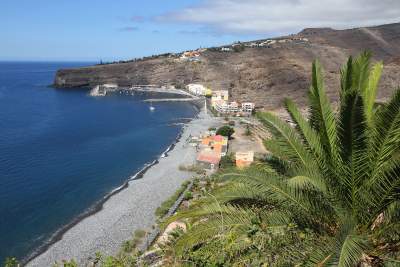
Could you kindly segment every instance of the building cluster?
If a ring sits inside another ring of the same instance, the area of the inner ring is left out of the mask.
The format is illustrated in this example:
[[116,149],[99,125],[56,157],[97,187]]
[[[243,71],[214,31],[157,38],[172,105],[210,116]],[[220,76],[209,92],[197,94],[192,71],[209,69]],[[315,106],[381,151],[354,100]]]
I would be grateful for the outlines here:
[[[199,137],[192,137],[191,142],[197,147],[198,151],[197,160],[196,158],[197,165],[204,169],[213,171],[218,169],[221,161],[221,158],[227,155],[228,151],[228,138],[220,135],[216,135],[216,131],[207,131],[205,134]],[[235,152],[235,163],[238,168],[244,168],[250,166],[254,161],[254,151],[248,151],[244,152]]]
[[269,47],[272,45],[276,44],[280,44],[294,42],[309,42],[308,38],[292,36],[291,37],[282,39],[270,39],[261,41],[257,41],[245,43],[235,43],[231,45],[227,46],[221,48],[220,51],[225,52],[233,52],[234,50],[235,46],[242,45],[245,47],[253,48],[260,47]]
[[201,53],[207,50],[205,49],[197,49],[199,50],[187,51],[181,54],[181,57],[180,55],[179,60],[184,61],[195,62],[199,62],[201,57]]
[[197,160],[197,164],[202,168],[210,170],[214,170],[218,169],[222,156],[226,156],[228,149],[228,138],[220,135],[216,135],[216,131],[207,131],[205,134],[199,137],[192,137],[192,143],[195,144],[198,150]]
[[241,105],[235,101],[229,101],[229,92],[226,90],[222,90],[220,91],[214,91],[212,92],[211,103],[212,108],[213,108],[219,113],[223,114],[244,115],[246,116],[251,114],[255,108],[255,104],[251,102],[247,102],[241,103]]

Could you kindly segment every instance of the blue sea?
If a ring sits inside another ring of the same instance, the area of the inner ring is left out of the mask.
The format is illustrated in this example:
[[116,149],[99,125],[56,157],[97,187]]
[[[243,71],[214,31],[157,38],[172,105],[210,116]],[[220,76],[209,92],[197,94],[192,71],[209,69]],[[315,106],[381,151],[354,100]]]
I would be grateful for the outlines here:
[[175,141],[183,126],[175,123],[177,119],[195,117],[196,109],[188,103],[154,103],[155,111],[150,111],[148,104],[143,102],[144,96],[115,95],[97,98],[88,96],[88,90],[76,89],[55,89],[48,86],[52,83],[57,69],[84,66],[89,63],[19,63],[0,62],[0,266],[7,256],[14,256],[20,259],[24,258],[46,242],[57,230],[67,225],[91,208],[113,190],[119,187],[148,163],[156,159]]

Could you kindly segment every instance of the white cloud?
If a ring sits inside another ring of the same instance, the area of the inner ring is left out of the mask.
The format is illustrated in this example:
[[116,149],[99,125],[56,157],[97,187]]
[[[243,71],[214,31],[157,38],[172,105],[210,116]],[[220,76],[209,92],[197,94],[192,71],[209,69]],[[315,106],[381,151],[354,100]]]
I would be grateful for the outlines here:
[[203,0],[201,3],[181,10],[163,15],[156,19],[166,22],[191,23],[212,29],[213,31],[225,33],[254,33],[258,34],[279,33],[286,33],[295,32],[308,27],[332,27],[338,29],[363,26],[377,25],[396,22],[400,22],[400,0]]

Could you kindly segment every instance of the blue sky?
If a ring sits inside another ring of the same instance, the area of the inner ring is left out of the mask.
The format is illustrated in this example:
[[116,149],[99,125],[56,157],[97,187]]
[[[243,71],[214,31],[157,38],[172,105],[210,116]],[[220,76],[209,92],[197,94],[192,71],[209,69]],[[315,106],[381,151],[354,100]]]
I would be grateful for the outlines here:
[[0,0],[0,60],[34,60],[105,61],[128,59],[167,52],[175,52],[202,47],[226,44],[239,40],[250,40],[297,32],[306,27],[331,27],[339,29],[353,27],[399,22],[400,0],[280,0],[108,0]]
[[257,35],[253,34],[235,34],[209,33],[196,24],[158,20],[157,17],[185,8],[198,2],[193,0],[149,0],[145,1],[133,0],[82,0],[0,0],[0,31],[1,35],[0,48],[0,60],[93,60],[97,61],[101,59],[105,61],[123,59],[127,59],[166,52],[177,51],[227,43],[244,38],[248,39]]

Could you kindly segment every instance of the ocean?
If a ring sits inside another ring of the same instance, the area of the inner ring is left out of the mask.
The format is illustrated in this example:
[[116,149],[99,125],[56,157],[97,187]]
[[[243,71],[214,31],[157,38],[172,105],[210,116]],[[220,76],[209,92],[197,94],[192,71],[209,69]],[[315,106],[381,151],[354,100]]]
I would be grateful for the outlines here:
[[52,235],[92,208],[111,192],[122,185],[147,164],[155,160],[175,141],[183,126],[176,122],[183,118],[193,118],[197,111],[191,104],[182,102],[176,103],[152,103],[156,111],[150,111],[149,104],[143,102],[144,96],[113,95],[104,97],[90,97],[87,90],[77,89],[55,89],[48,86],[52,83],[57,69],[91,65],[87,63],[64,63],[0,62],[0,266],[6,257],[13,256],[22,259],[47,242]]

